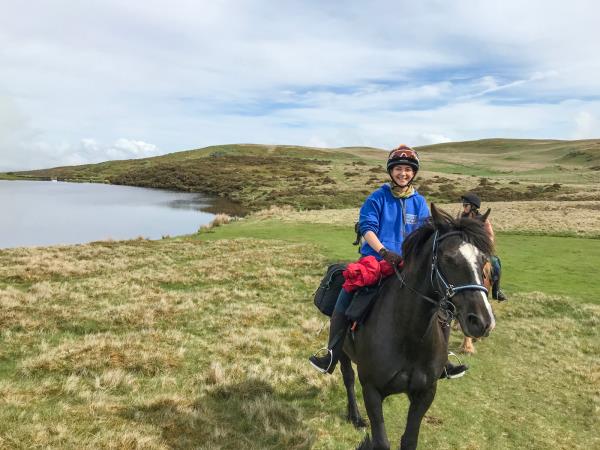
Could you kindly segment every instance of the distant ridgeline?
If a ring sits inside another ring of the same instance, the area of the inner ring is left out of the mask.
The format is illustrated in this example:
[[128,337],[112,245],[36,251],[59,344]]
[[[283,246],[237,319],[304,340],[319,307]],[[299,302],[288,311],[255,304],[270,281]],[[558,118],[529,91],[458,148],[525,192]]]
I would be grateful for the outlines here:
[[[133,160],[110,161],[104,163],[0,174],[2,179],[23,179],[98,182],[203,193],[238,203],[248,212],[275,205],[289,205],[301,209],[358,207],[368,194],[388,179],[385,170],[386,151],[361,146],[330,149],[293,146],[240,144],[217,146],[168,154],[163,156]],[[415,183],[419,191],[431,201],[457,201],[464,191],[471,190],[480,194],[484,201],[527,200],[600,200],[600,140],[572,141],[489,139],[483,140],[432,145],[418,148],[422,161],[422,169]]]

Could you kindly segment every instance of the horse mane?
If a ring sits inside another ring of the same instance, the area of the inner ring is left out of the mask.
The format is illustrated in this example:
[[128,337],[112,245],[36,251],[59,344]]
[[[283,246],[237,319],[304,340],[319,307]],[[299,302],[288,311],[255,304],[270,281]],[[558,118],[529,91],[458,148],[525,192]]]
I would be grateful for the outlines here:
[[483,223],[479,220],[466,217],[454,218],[446,212],[438,209],[436,211],[436,219],[431,217],[427,219],[423,225],[408,235],[403,244],[403,256],[409,266],[419,255],[421,250],[435,231],[438,230],[440,235],[444,234],[451,231],[458,231],[464,241],[472,244],[486,255],[491,255],[493,252],[493,243],[483,227]]

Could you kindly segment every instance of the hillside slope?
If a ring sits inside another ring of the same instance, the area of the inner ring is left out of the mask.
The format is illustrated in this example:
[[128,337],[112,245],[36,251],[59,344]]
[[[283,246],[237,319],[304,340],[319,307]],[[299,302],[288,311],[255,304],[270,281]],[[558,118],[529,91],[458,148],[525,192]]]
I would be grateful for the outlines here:
[[[330,149],[277,145],[238,144],[217,146],[168,154],[158,157],[29,171],[4,174],[3,178],[32,179],[55,179],[67,181],[86,181],[159,188],[202,193],[229,200],[249,211],[258,210],[270,205],[288,205],[302,209],[357,207],[369,192],[386,181],[385,164],[386,152],[380,149],[357,147]],[[489,139],[478,141],[451,143],[419,147],[424,166],[417,181],[418,189],[432,200],[453,201],[465,190],[475,190],[487,201],[547,199],[570,200],[600,200],[600,140],[571,141]]]

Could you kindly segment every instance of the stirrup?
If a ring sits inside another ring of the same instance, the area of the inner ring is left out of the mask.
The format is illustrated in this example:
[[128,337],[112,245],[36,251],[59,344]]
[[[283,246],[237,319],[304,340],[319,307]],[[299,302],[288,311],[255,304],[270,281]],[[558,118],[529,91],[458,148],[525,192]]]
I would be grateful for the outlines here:
[[[468,368],[465,366],[465,370],[455,375],[449,375],[446,368],[446,365],[444,365],[444,377],[442,378],[449,379],[454,379],[459,378],[465,375]],[[457,366],[464,365],[460,357],[453,352],[449,351],[448,354],[448,360],[450,356],[454,356],[458,361],[458,362]]]
[[448,354],[448,359],[451,356],[455,357],[457,359],[458,363],[458,365],[463,365],[463,361],[461,359],[458,355],[451,351],[449,351]]
[[[324,347],[315,352],[309,360],[310,364],[318,371],[322,373],[328,373],[328,372],[331,367],[333,360],[333,354],[332,349],[326,348],[328,347]],[[318,356],[317,356],[319,352],[326,351],[329,357],[329,362],[328,367],[324,369],[317,365],[312,361],[312,358],[323,358]]]

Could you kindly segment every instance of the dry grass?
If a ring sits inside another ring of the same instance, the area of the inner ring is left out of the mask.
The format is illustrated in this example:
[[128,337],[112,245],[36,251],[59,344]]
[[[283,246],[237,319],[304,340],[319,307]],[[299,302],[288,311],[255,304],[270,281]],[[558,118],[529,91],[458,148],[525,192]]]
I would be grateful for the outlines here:
[[[236,448],[236,443],[265,439],[277,448],[307,448],[312,439],[304,426],[302,411],[283,398],[308,385],[316,389],[327,385],[328,380],[315,376],[308,367],[297,367],[297,354],[311,331],[294,327],[295,319],[309,314],[307,296],[317,282],[321,266],[320,257],[306,257],[314,252],[302,245],[244,239],[209,243],[179,240],[110,242],[54,248],[0,250],[0,405],[0,448],[223,448]],[[255,434],[245,437],[250,421]],[[303,273],[302,279],[293,278],[293,273]]]
[[[347,425],[342,414],[345,402],[340,378],[320,376],[305,361],[309,352],[324,343],[323,319],[312,305],[311,295],[322,274],[326,259],[312,245],[250,238],[222,239],[211,242],[181,238],[156,241],[103,242],[69,247],[1,250],[0,260],[0,448],[229,449],[343,449],[360,441],[362,435]],[[598,418],[598,335],[600,311],[596,305],[573,303],[567,298],[535,293],[512,293],[510,302],[496,306],[499,326],[490,339],[478,343],[478,355],[469,361],[473,369],[468,381],[443,386],[424,427],[422,441],[426,448],[487,448],[503,448],[534,442],[533,449],[556,443],[557,448],[584,448],[582,443],[595,444],[591,431]],[[269,210],[245,221],[276,218],[321,223],[352,223],[356,210],[335,211],[348,216],[344,219],[327,211],[295,212],[286,208]],[[392,435],[396,437],[407,404],[400,397],[386,405]],[[561,426],[562,415],[546,412],[569,407],[577,420]],[[526,409],[516,407],[524,397],[531,403]],[[560,366],[562,377],[552,375],[555,366]],[[518,435],[533,428],[532,437]],[[456,348],[460,342],[456,335],[452,345]],[[448,430],[461,429],[460,437]]]
[[[552,233],[569,233],[584,236],[595,236],[600,235],[600,201],[574,201],[570,202],[552,201],[521,201],[517,202],[493,202],[483,204],[482,211],[492,208],[490,218],[496,231],[516,232]],[[315,223],[352,226],[358,219],[358,209],[328,210],[330,209],[303,211],[297,211],[290,208],[273,207],[256,213],[251,217],[261,220],[275,219],[290,223],[295,222]],[[458,202],[448,204],[438,204],[441,208],[451,213],[458,214],[461,210],[461,206]]]
[[212,230],[212,229],[229,223],[234,219],[227,214],[221,213],[216,214],[213,220],[207,224],[200,226],[199,232]]
[[[40,348],[40,354],[24,359],[20,365],[20,370],[23,374],[28,375],[50,372],[57,372],[65,374],[97,374],[104,371],[100,378],[115,378],[115,369],[120,369],[152,375],[180,366],[185,352],[181,346],[184,336],[176,332],[165,333],[154,330],[149,332],[140,331],[133,333],[118,335],[110,333],[97,333],[75,338],[68,338],[53,347],[43,342]],[[152,346],[148,346],[147,342],[152,342]],[[111,370],[109,375],[105,369]]]

